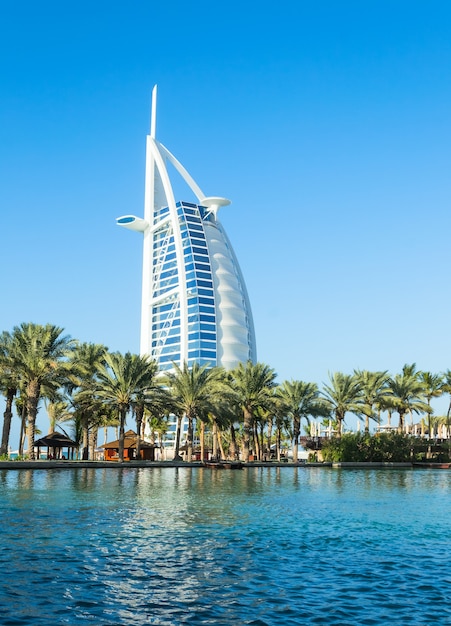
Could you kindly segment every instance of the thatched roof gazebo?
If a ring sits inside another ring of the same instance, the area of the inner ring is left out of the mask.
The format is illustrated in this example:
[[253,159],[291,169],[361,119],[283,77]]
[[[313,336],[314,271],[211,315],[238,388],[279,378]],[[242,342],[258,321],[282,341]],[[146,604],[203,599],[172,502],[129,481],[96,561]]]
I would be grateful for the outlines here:
[[[54,431],[34,442],[35,448],[38,448],[38,459],[39,457],[39,449],[42,447],[47,447],[47,459],[65,459],[67,458],[74,459],[74,451],[78,448],[78,444],[62,433]],[[62,454],[63,449],[67,449],[67,456]]]
[[[138,444],[138,439],[137,434],[132,430],[128,430],[124,436],[124,460],[132,460],[137,459],[136,455]],[[115,440],[104,444],[99,447],[104,449],[104,461],[117,461],[119,457],[119,440]],[[155,461],[155,448],[159,446],[154,444],[150,444],[141,439],[140,442],[140,459],[144,460]]]

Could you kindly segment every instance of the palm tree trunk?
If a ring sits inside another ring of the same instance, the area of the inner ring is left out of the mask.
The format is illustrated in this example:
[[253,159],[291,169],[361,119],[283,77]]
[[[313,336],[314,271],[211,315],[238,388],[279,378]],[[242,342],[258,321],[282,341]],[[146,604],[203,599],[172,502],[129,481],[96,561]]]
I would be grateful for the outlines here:
[[337,413],[336,411],[337,431],[337,437],[341,439],[344,419],[345,415],[340,411],[338,411]]
[[21,418],[21,423],[19,439],[19,448],[18,446],[19,456],[22,457],[23,456],[24,444],[24,439],[26,427],[26,404],[24,401],[22,405]]
[[233,424],[230,424],[230,434],[231,438],[230,449],[230,455],[233,461],[234,460],[238,460],[238,449],[236,440],[236,436],[235,429]]
[[180,453],[180,446],[181,426],[182,416],[177,416],[176,435],[175,442],[174,461],[179,461],[181,460]]
[[224,451],[222,443],[221,433],[220,430],[218,430],[217,435],[217,441],[220,452],[220,458],[225,459],[227,458]]
[[243,411],[244,423],[242,447],[242,453],[243,461],[249,462],[250,437],[252,430],[252,415],[250,411],[245,407]]
[[293,462],[298,462],[298,451],[300,431],[300,419],[299,415],[294,415],[293,420]]
[[[408,409],[408,413],[410,417],[411,432],[412,431],[413,433],[413,413],[411,409]],[[405,425],[406,433],[410,432],[409,431],[409,425],[407,422]]]
[[200,443],[201,461],[204,461],[204,457],[205,439],[205,424],[203,420],[201,420],[200,429]]
[[138,460],[141,459],[141,439],[142,427],[144,412],[144,405],[138,405],[135,410],[136,423],[137,431],[137,438],[136,457]]
[[277,461],[280,462],[281,460],[281,429],[277,426],[276,433],[276,443]]
[[35,460],[34,442],[35,438],[35,420],[32,416],[28,415],[27,425],[26,430],[27,446],[27,455],[30,460]]
[[271,443],[272,435],[273,421],[272,417],[268,417],[267,424],[267,441],[268,457],[270,461],[271,459]]
[[429,409],[427,413],[428,427],[429,434],[429,438],[430,438],[431,428],[431,408],[430,404],[431,400],[429,396],[427,399],[428,409],[429,407]]
[[122,408],[120,410],[119,439],[119,461],[122,462],[124,461],[124,447],[125,431],[126,409]]
[[193,447],[193,433],[194,429],[193,418],[190,414],[188,416],[187,443],[187,461],[190,462],[192,461]]
[[260,442],[258,430],[258,424],[254,422],[253,429],[253,442],[254,456],[259,460],[261,460],[260,447]]
[[4,420],[3,421],[2,440],[0,450],[0,455],[4,455],[8,453],[8,449],[9,443],[10,433],[12,417],[12,409],[13,399],[16,393],[16,388],[8,388],[7,390],[5,411],[3,416]]
[[156,437],[156,443],[158,440],[159,452],[159,460],[166,460],[166,449],[164,445],[164,438],[167,431],[166,422],[161,422],[155,429]]
[[159,456],[160,460],[166,460],[166,450],[164,446],[164,435],[163,431],[159,431],[158,434],[158,439],[160,448],[160,452]]
[[95,449],[97,446],[98,430],[96,427],[92,427],[92,428],[89,433],[89,441],[88,448],[89,452],[88,455],[89,459],[94,460],[95,458]]
[[217,458],[218,454],[219,438],[219,431],[217,423],[215,419],[213,420],[212,431],[212,456],[213,458]]
[[399,413],[398,433],[402,433],[404,429],[404,411],[400,410]]
[[40,392],[40,383],[36,379],[29,381],[26,393],[27,415],[27,443],[28,447],[27,454],[30,460],[34,460],[35,458],[34,446],[35,434],[35,428]]
[[89,419],[88,415],[85,411],[81,416],[82,428],[82,460],[89,460]]

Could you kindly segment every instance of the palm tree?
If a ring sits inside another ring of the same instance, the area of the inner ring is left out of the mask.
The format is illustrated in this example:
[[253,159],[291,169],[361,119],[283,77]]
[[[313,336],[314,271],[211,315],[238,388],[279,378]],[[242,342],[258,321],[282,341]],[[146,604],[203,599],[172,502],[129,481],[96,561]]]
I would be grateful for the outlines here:
[[184,416],[188,419],[187,442],[187,458],[188,462],[192,461],[194,430],[194,419],[206,419],[208,412],[214,410],[214,404],[213,399],[215,386],[219,384],[222,379],[222,370],[218,368],[210,368],[206,365],[201,366],[195,362],[190,368],[185,361],[182,368],[173,363],[174,371],[166,373],[165,382],[169,389],[176,414],[180,417]]
[[[232,386],[232,378],[230,372],[218,367],[218,378],[212,390],[212,408],[207,414],[199,418],[204,421],[206,426],[211,428],[212,442],[212,453],[214,458],[230,458],[234,460],[238,460],[236,435],[234,425],[237,420],[237,416],[242,412],[237,402],[237,398]],[[201,449],[202,447],[202,426],[201,424]]]
[[304,418],[309,422],[309,416],[325,415],[325,407],[320,401],[319,391],[318,386],[314,383],[307,383],[302,381],[292,380],[290,381],[285,381],[276,389],[276,396],[281,403],[282,409],[292,420],[293,445],[293,461],[297,463],[298,457],[298,452],[299,438],[301,430],[301,419]]
[[119,353],[106,353],[103,363],[97,367],[97,377],[92,388],[97,398],[117,410],[119,418],[119,461],[124,461],[124,441],[126,417],[134,402],[138,400],[146,390],[152,388],[155,374],[155,363],[147,356],[140,356],[129,353],[123,355]]
[[55,432],[56,426],[58,422],[71,420],[73,417],[73,413],[70,412],[68,402],[60,397],[48,402],[44,401],[47,414],[49,418],[49,434]]
[[[214,458],[231,458],[236,461],[236,449],[231,445],[233,440],[232,432],[233,424],[236,418],[236,410],[234,410],[232,403],[228,401],[226,395],[218,404],[215,412],[209,415],[212,427],[212,453]],[[227,450],[227,454],[224,445],[224,438],[226,438],[228,443]],[[230,438],[226,435],[229,431],[231,435]]]
[[330,385],[325,385],[321,395],[324,399],[327,407],[334,414],[337,425],[337,437],[341,437],[343,424],[346,412],[351,412],[358,413],[361,409],[362,403],[360,398],[361,390],[361,385],[356,376],[344,374],[340,372],[329,375],[330,381]]
[[166,433],[168,429],[168,416],[164,414],[159,412],[155,412],[151,411],[147,421],[148,426],[150,431],[149,438],[152,444],[156,444],[158,435],[158,442],[160,449],[160,458],[164,460],[165,459],[164,452],[164,447],[163,438]]
[[451,412],[451,370],[449,370],[449,369],[444,372],[443,377],[443,385],[442,389],[444,393],[446,393],[450,394],[449,402],[448,406],[447,415],[448,423],[450,418]]
[[0,336],[0,390],[4,395],[6,399],[6,404],[3,416],[3,423],[2,436],[0,450],[0,456],[7,454],[9,445],[10,432],[11,428],[13,402],[19,385],[19,381],[14,366],[14,343],[12,335],[5,331]]
[[23,389],[19,389],[19,394],[16,398],[14,403],[16,412],[20,417],[20,429],[18,451],[21,458],[23,455],[25,438],[26,426],[26,402],[25,395]]
[[67,336],[62,336],[63,329],[50,324],[44,326],[32,323],[24,323],[13,328],[14,352],[14,366],[24,388],[26,403],[28,455],[30,459],[34,459],[34,446],[36,418],[40,399],[43,392],[49,395],[56,392],[67,380],[70,369],[70,364],[67,359],[73,347],[75,342]]
[[402,369],[402,375],[407,376],[412,376],[417,377],[419,373],[416,367],[416,363],[411,363],[413,364],[404,364],[403,368]]
[[446,423],[448,442],[448,455],[451,459],[451,445],[450,426],[451,404],[451,370],[448,369],[444,372],[443,377],[444,380],[443,385],[443,392],[450,394],[450,398],[447,411],[446,418]]
[[91,429],[96,427],[94,424],[98,411],[102,412],[102,406],[97,402],[96,404],[92,389],[98,369],[104,362],[106,354],[108,350],[103,344],[97,344],[86,342],[77,344],[71,356],[71,362],[73,366],[72,374],[67,386],[68,391],[72,394],[72,403],[76,413],[76,417],[80,424],[82,433],[82,458],[86,461],[89,457],[89,434]]
[[249,462],[250,443],[253,427],[253,423],[258,410],[260,408],[272,410],[274,405],[273,389],[275,385],[276,372],[267,365],[262,363],[254,363],[248,361],[244,364],[240,362],[235,369],[231,371],[232,381],[232,387],[242,414],[243,420],[242,458],[245,462]]
[[222,441],[222,433],[236,418],[236,412],[234,409],[234,403],[235,397],[229,385],[230,375],[223,368],[219,366],[215,368],[217,372],[214,383],[211,388],[210,397],[210,405],[207,411],[199,414],[200,427],[199,432],[201,459],[205,460],[205,438],[207,433],[211,432],[211,444],[213,457],[225,459],[226,456]]
[[274,423],[276,421],[276,417],[269,411],[267,411],[267,416],[266,433],[267,443],[266,447],[267,451],[267,457],[269,461],[271,458],[271,452],[272,438]]
[[397,374],[388,381],[388,386],[391,392],[391,397],[390,402],[395,410],[399,415],[399,420],[398,431],[403,432],[405,425],[405,414],[415,412],[428,412],[430,407],[422,400],[424,388],[422,383],[419,379],[414,365],[409,366],[405,365],[401,374]]
[[104,439],[103,443],[107,443],[108,435],[108,428],[119,428],[119,422],[115,410],[110,406],[106,405],[102,405],[102,410],[98,412],[96,423],[98,424],[98,429],[103,428],[104,434]]
[[366,370],[354,370],[354,374],[360,384],[360,389],[362,404],[360,411],[365,417],[365,432],[369,432],[369,422],[370,418],[378,421],[379,417],[374,410],[375,407],[380,407],[386,398],[390,395],[390,391],[387,385],[390,377],[387,371],[379,371],[373,372]]
[[[262,460],[265,448],[264,439],[265,428],[271,423],[271,432],[274,418],[273,411],[263,407],[259,407],[254,415],[253,424],[253,439],[255,446],[255,452],[258,460]],[[274,399],[274,407],[276,401]]]
[[419,372],[419,379],[423,386],[423,394],[426,399],[428,407],[427,416],[429,437],[431,432],[431,417],[433,413],[433,410],[431,406],[431,400],[432,398],[441,396],[444,392],[445,388],[445,383],[442,375],[437,374],[433,374],[430,372]]
[[286,412],[280,402],[276,400],[274,414],[275,439],[276,451],[276,458],[279,463],[281,459],[282,439],[282,435],[283,431],[287,432],[293,440],[293,434],[290,430],[290,419],[287,417]]
[[146,412],[155,415],[160,416],[166,412],[170,404],[169,396],[156,379],[158,365],[155,360],[148,361],[148,378],[146,387],[137,392],[133,401],[132,406],[136,420],[137,444],[136,455],[139,460],[141,453],[141,443]]

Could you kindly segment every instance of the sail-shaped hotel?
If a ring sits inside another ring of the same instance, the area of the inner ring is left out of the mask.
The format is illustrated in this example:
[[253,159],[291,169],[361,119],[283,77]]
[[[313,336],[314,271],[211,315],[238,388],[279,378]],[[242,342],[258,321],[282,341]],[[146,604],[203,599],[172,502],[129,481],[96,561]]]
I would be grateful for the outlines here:
[[[140,353],[149,355],[157,361],[160,371],[171,370],[173,362],[182,367],[185,361],[189,366],[194,363],[216,365],[231,369],[241,362],[256,361],[256,345],[250,304],[241,270],[225,231],[218,218],[218,209],[231,203],[225,198],[205,195],[184,167],[156,138],[156,109],[157,91],[155,86],[152,93],[151,131],[147,137],[145,183],[144,218],[128,215],[117,218],[117,224],[143,234],[143,257],[141,335]],[[168,169],[168,163],[174,168],[194,194],[193,201],[176,201]]]

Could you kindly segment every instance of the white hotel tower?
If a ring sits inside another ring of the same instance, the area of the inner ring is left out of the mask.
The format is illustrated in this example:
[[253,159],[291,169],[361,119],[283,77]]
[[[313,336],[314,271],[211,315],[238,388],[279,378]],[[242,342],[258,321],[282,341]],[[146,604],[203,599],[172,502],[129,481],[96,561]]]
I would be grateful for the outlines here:
[[[161,371],[171,369],[173,361],[182,367],[184,362],[217,365],[230,369],[243,362],[256,360],[255,336],[249,300],[240,268],[224,229],[217,217],[218,209],[231,203],[221,197],[207,197],[182,165],[156,138],[156,86],[152,95],[151,132],[147,137],[146,156],[144,219],[129,215],[116,219],[119,225],[143,233],[143,272],[142,279],[141,354],[148,354],[156,360]],[[170,162],[198,199],[194,202],[176,202],[167,167]]]

